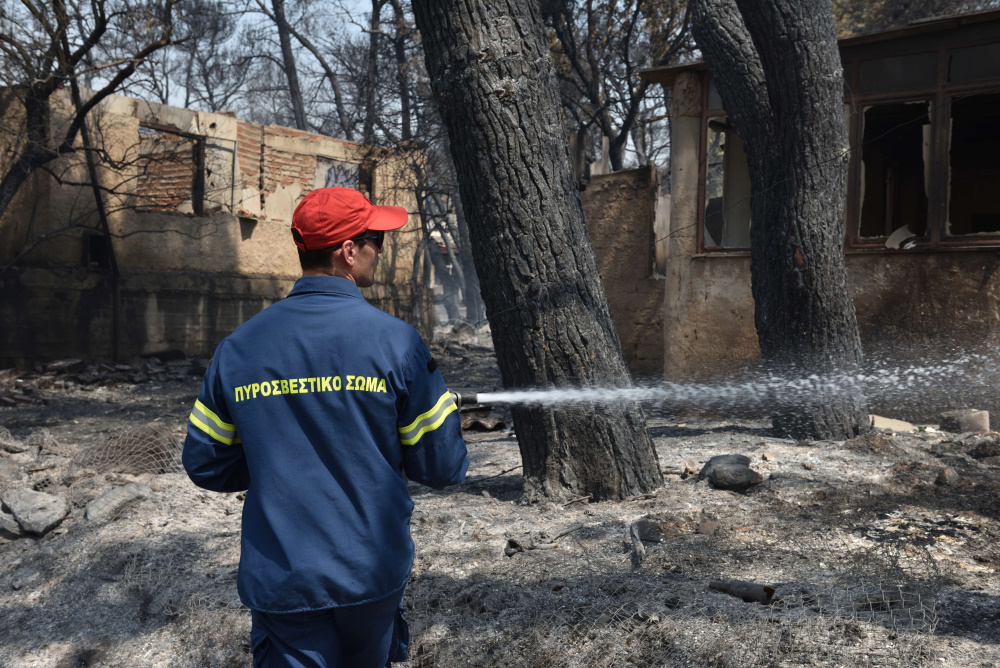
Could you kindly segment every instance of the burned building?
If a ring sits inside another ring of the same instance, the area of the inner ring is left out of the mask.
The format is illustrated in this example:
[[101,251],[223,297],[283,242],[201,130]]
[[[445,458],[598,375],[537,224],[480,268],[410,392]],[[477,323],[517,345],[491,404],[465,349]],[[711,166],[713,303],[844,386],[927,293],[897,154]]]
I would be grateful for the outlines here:
[[[839,40],[845,79],[844,104],[850,135],[850,159],[844,239],[849,280],[865,350],[874,356],[918,354],[996,342],[1000,331],[1000,198],[1000,11],[991,11],[926,21],[894,30]],[[740,366],[759,357],[750,287],[750,186],[745,153],[704,63],[649,70],[644,76],[669,88],[671,96],[671,207],[664,289],[664,368],[669,378],[690,377]]]
[[[0,299],[0,367],[27,361],[71,356],[107,360],[170,350],[208,356],[220,340],[248,318],[288,293],[300,270],[290,232],[291,213],[301,197],[316,187],[339,185],[362,189],[375,203],[398,205],[414,210],[411,153],[373,148],[295,129],[244,122],[227,113],[205,113],[116,96],[105,100],[88,118],[91,140],[96,146],[99,195],[92,186],[84,149],[63,156],[29,179],[0,221],[0,267],[3,284]],[[423,237],[418,224],[412,224],[388,237],[374,286],[363,291],[369,301],[429,334],[433,325],[432,292],[412,281],[414,259]],[[9,135],[0,137],[8,161],[19,138]],[[63,122],[56,104],[52,124]],[[68,94],[60,102],[68,110]]]

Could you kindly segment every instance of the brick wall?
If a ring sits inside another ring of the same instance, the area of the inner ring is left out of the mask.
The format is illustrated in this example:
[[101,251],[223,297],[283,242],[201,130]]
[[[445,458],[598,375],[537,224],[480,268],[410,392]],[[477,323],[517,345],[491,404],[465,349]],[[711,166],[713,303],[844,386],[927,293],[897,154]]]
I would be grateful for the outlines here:
[[315,155],[295,152],[278,148],[268,143],[269,138],[301,139],[315,141],[316,135],[291,129],[271,126],[264,126],[264,137],[262,190],[265,197],[281,188],[287,188],[299,185],[303,194],[314,189],[317,159]]
[[238,176],[241,182],[250,185],[257,185],[259,181],[261,156],[260,147],[264,136],[260,125],[239,121],[237,128],[237,154]]
[[140,158],[137,162],[138,173],[136,185],[137,205],[144,208],[163,211],[176,211],[183,202],[191,200],[196,176],[195,144],[188,138],[165,132],[156,131],[152,133],[140,135]]

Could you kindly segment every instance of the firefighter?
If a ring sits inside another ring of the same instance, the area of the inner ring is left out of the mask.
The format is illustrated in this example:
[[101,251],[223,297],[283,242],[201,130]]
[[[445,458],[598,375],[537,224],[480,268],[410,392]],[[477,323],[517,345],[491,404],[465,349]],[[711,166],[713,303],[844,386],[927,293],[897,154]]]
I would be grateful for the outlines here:
[[402,227],[408,218],[405,208],[373,205],[358,191],[336,187],[312,190],[295,209],[291,228],[303,271],[289,295],[244,323],[217,347],[190,416],[183,454],[184,467],[195,485],[217,492],[246,491],[242,519],[241,554],[237,583],[240,600],[252,611],[251,649],[255,668],[381,667],[406,659],[408,632],[400,604],[415,555],[408,527],[413,505],[407,490],[407,478],[437,489],[463,481],[469,463],[456,406],[426,345],[413,327],[365,302],[359,288],[372,285],[386,232]]

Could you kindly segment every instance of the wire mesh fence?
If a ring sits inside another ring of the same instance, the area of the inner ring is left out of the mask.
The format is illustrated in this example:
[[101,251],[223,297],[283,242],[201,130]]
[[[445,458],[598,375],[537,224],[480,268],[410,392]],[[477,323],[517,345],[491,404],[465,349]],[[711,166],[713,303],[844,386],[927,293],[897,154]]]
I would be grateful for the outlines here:
[[135,475],[145,473],[157,474],[182,470],[181,464],[182,440],[175,430],[163,424],[150,423],[145,425],[127,428],[111,436],[107,440],[81,449],[74,455],[74,464],[80,467],[92,469],[105,473],[109,472]]
[[640,568],[634,568],[624,550],[617,556],[582,550],[566,550],[560,559],[523,559],[512,582],[487,579],[462,584],[455,582],[414,582],[408,595],[416,624],[410,666],[430,667],[520,665],[537,667],[756,666],[831,666],[850,667],[925,666],[935,662],[933,634],[937,621],[936,566],[924,548],[901,543],[868,543],[845,552],[847,567],[821,581],[780,583],[770,604],[747,602],[726,592],[726,587],[708,588],[709,580],[690,577],[672,566],[682,555],[652,549]]

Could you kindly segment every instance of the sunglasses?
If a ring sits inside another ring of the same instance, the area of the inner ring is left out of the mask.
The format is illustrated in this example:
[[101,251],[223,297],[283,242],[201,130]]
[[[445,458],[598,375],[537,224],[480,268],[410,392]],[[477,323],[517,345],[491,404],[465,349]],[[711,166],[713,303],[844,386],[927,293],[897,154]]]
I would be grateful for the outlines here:
[[[376,249],[380,251],[383,250],[385,235],[385,231],[380,231],[370,236],[364,236],[352,238],[352,241],[369,240],[373,242]],[[335,250],[341,248],[343,244],[343,242],[332,247]]]

